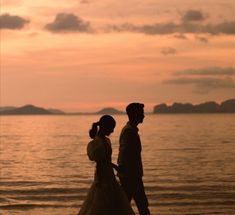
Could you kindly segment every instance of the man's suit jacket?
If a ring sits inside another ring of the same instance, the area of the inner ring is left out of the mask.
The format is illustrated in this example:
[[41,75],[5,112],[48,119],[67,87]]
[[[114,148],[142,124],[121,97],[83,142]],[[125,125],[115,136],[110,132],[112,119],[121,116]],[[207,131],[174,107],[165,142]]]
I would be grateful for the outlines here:
[[121,132],[121,133],[119,141],[120,146],[119,147],[118,163],[120,170],[120,175],[124,177],[131,178],[143,177],[143,171],[141,155],[141,150],[142,150],[140,138],[138,132],[138,128],[134,125],[132,125],[129,121],[124,127]]

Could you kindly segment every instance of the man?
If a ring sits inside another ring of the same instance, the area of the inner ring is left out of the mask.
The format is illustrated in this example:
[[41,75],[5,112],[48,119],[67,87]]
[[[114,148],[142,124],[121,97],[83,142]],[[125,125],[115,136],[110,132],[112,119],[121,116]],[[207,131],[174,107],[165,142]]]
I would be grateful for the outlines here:
[[119,143],[120,143],[118,159],[119,171],[119,176],[120,182],[123,188],[126,193],[130,202],[133,198],[134,199],[138,209],[140,215],[150,215],[150,212],[148,208],[148,201],[146,196],[142,179],[143,173],[142,161],[141,156],[141,143],[137,128],[138,124],[143,122],[144,116],[144,104],[140,103],[130,103],[126,108],[126,112],[128,116],[129,120],[122,130],[120,136]]

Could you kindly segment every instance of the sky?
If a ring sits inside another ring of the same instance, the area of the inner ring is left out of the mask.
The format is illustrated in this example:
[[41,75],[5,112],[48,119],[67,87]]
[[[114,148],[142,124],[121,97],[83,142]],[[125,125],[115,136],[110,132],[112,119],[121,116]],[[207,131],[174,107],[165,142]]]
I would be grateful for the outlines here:
[[105,107],[114,107],[124,111],[126,105],[131,102],[144,102],[146,111],[152,111],[154,105],[162,103],[172,104],[173,102],[190,103],[196,104],[208,101],[215,101],[219,103],[227,99],[235,98],[235,0],[229,0],[122,0],[118,1],[114,0],[42,0],[38,1],[28,0],[0,0],[1,4],[0,15],[1,40],[0,45],[1,63],[0,84],[0,106],[22,106],[26,104],[33,104],[41,107],[61,109],[68,112],[83,111],[95,111]]

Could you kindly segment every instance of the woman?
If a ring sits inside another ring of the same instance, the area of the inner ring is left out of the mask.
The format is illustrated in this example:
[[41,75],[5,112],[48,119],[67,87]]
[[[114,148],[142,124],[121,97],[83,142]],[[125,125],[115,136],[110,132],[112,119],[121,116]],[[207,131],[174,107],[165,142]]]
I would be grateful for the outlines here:
[[114,118],[109,115],[103,115],[98,122],[93,123],[91,130],[89,131],[89,135],[93,140],[89,142],[87,148],[87,152],[89,159],[96,162],[96,168],[94,181],[90,189],[86,199],[81,208],[78,215],[135,215],[126,196],[124,192],[118,183],[115,177],[113,169],[117,167],[114,163],[113,165],[111,161],[112,150],[110,141],[107,137],[113,132],[116,124]]

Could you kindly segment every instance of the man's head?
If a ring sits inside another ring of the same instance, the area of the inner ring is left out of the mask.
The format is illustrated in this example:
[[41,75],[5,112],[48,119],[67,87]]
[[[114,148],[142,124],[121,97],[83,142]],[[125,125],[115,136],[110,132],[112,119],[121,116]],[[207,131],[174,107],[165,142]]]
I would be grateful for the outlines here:
[[130,103],[126,108],[126,112],[128,116],[130,122],[132,122],[136,124],[142,123],[144,118],[144,104],[140,103]]

